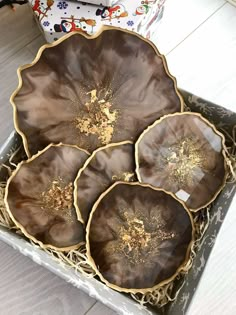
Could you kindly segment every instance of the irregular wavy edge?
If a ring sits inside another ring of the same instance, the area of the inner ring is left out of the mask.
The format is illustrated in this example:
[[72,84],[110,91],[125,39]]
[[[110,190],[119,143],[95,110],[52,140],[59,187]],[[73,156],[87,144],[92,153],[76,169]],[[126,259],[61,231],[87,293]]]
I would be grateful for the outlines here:
[[[195,228],[193,218],[191,212],[182,201],[177,198],[174,194],[163,189],[157,188],[151,185],[138,182],[129,182],[117,181],[112,185],[103,193],[99,197],[95,203],[90,213],[89,219],[86,228],[86,244],[87,258],[90,265],[94,270],[96,274],[101,280],[103,282],[109,287],[119,292],[132,293],[144,293],[151,292],[174,280],[179,273],[184,270],[185,265],[187,264],[190,258],[191,253],[191,249],[194,244],[195,238]],[[102,199],[114,188],[118,185],[122,185],[121,184],[125,185],[136,186],[140,186],[145,188],[149,188],[156,191],[160,191],[165,193],[173,198],[182,205],[184,209],[187,213],[189,217],[191,223],[192,229],[192,238],[190,242],[186,251],[185,259],[180,265],[172,276],[162,281],[156,285],[150,288],[137,289],[133,289],[123,288],[116,285],[112,284],[107,280],[103,276],[100,272],[91,254],[90,247],[89,236],[90,228],[93,217],[93,215]]]
[[[88,158],[85,162],[82,168],[79,170],[77,175],[74,181],[74,190],[73,194],[74,198],[74,205],[77,215],[78,220],[83,224],[87,224],[86,223],[83,218],[82,215],[81,211],[79,207],[78,196],[78,181],[81,175],[86,168],[96,155],[99,152],[108,149],[112,147],[121,146],[126,144],[130,144],[134,146],[134,144],[132,141],[126,140],[127,141],[123,141],[115,143],[111,143],[97,149],[93,151],[93,152]],[[135,158],[134,160],[134,166],[135,164]]]
[[36,159],[45,152],[52,147],[62,147],[60,146],[72,147],[84,152],[85,153],[89,155],[87,156],[91,155],[86,150],[82,149],[75,145],[72,145],[60,143],[58,144],[50,144],[45,148],[34,155],[30,158],[26,160],[21,161],[8,179],[6,184],[4,200],[7,212],[14,223],[22,232],[27,238],[31,240],[42,248],[45,249],[52,249],[57,251],[66,252],[75,249],[76,249],[85,241],[82,241],[77,244],[71,246],[63,247],[57,247],[53,245],[48,244],[44,244],[42,241],[37,240],[34,236],[30,235],[22,224],[17,221],[11,211],[10,207],[8,203],[8,194],[9,186],[11,183],[12,179],[16,176],[22,165],[24,165],[30,163]]
[[21,72],[26,69],[33,67],[39,60],[44,50],[54,47],[60,44],[69,38],[73,36],[79,35],[84,37],[87,39],[95,39],[99,37],[104,31],[118,30],[132,35],[137,37],[151,46],[155,52],[157,56],[161,58],[163,63],[164,67],[166,73],[172,80],[174,84],[174,88],[177,96],[178,96],[180,103],[180,112],[184,112],[184,100],[181,94],[178,89],[176,79],[169,71],[167,63],[165,56],[161,54],[156,46],[149,40],[145,38],[137,33],[118,27],[102,25],[98,31],[92,35],[88,35],[82,32],[72,32],[65,35],[56,41],[52,43],[47,43],[41,46],[38,51],[35,58],[31,63],[20,66],[17,70],[18,80],[18,86],[12,94],[10,98],[10,102],[13,107],[13,117],[14,125],[15,129],[22,139],[24,148],[26,153],[29,158],[31,157],[31,153],[30,153],[28,144],[27,137],[21,129],[20,129],[18,120],[17,107],[14,101],[14,99],[22,87],[23,83]]
[[[216,198],[222,190],[224,187],[226,183],[228,174],[227,162],[227,158],[226,153],[227,151],[225,143],[225,138],[223,134],[217,130],[215,126],[199,113],[191,112],[182,112],[180,113],[168,114],[163,116],[145,129],[139,137],[135,144],[135,161],[136,167],[135,171],[138,179],[140,183],[142,183],[141,174],[140,176],[139,169],[139,145],[142,140],[143,137],[153,128],[164,120],[169,117],[178,116],[189,115],[193,115],[199,118],[209,126],[213,131],[213,132],[221,138],[221,142],[222,146],[221,153],[224,159],[224,171],[225,169],[224,177],[222,180],[222,184],[211,199],[207,203],[202,205],[202,206],[195,209],[189,207],[189,211],[196,212],[210,205]],[[178,200],[182,201],[181,199]]]

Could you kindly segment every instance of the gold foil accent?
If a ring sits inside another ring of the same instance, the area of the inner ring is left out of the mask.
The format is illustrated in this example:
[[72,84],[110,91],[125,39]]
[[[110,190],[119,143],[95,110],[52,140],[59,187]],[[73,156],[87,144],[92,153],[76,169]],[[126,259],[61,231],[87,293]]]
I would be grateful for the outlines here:
[[42,200],[42,205],[43,203],[42,209],[46,212],[53,215],[61,215],[65,219],[72,222],[72,213],[71,211],[73,207],[73,185],[70,181],[70,183],[66,185],[64,184],[62,179],[60,177],[57,179],[53,180],[48,189],[41,194]]
[[167,153],[164,157],[164,167],[168,167],[170,171],[170,175],[174,181],[182,185],[192,185],[194,180],[194,174],[197,169],[205,169],[205,160],[206,162],[205,156],[203,150],[199,150],[196,141],[189,137],[181,140],[176,144],[169,147]]
[[118,110],[111,110],[112,104],[110,99],[107,101],[104,99],[99,100],[97,96],[97,90],[93,90],[85,94],[90,95],[90,101],[85,103],[87,110],[81,113],[75,118],[76,128],[80,130],[80,132],[85,133],[87,136],[91,134],[96,135],[100,141],[103,145],[107,144],[111,142],[114,131],[115,124],[117,120],[118,116]]
[[109,254],[116,254],[124,256],[128,259],[129,263],[134,265],[137,264],[145,264],[152,260],[151,257],[156,257],[159,253],[159,247],[162,242],[166,240],[172,239],[176,236],[175,233],[165,231],[165,223],[160,215],[152,215],[148,218],[143,215],[141,211],[136,209],[135,213],[131,213],[126,210],[124,212],[120,211],[120,216],[122,219],[122,225],[119,229],[117,242],[114,244],[109,244],[105,250]]
[[[76,31],[71,32],[65,35],[56,41],[52,43],[48,43],[42,46],[39,50],[34,60],[29,64],[22,66],[18,68],[18,86],[11,96],[10,101],[13,106],[14,121],[14,125],[17,132],[22,138],[23,142],[24,148],[28,157],[32,156],[31,155],[29,148],[27,137],[24,133],[20,128],[19,120],[17,115],[18,113],[17,108],[15,102],[15,98],[23,85],[22,74],[21,76],[23,70],[33,67],[40,59],[44,51],[49,48],[55,47],[65,41],[69,38],[73,36],[82,36],[89,40],[98,38],[103,32],[107,32],[118,29],[116,27],[110,26],[102,25],[99,30],[99,31],[92,35],[89,35],[85,33],[81,33]],[[156,46],[152,42],[140,35],[131,31],[122,29],[122,32],[129,34],[131,34],[137,38],[141,39],[145,43],[149,45],[155,52],[158,57],[160,57],[163,63],[165,71],[168,77],[172,79],[175,91],[179,99],[180,103],[180,111],[183,112],[184,108],[184,100],[177,87],[177,83],[175,78],[170,73],[167,66],[166,60],[164,55],[161,55]]]
[[[13,215],[9,206],[8,200],[9,196],[9,187],[12,181],[17,174],[20,169],[21,169],[22,165],[26,165],[30,163],[35,160],[52,147],[62,147],[64,146],[78,149],[89,155],[89,154],[86,150],[82,149],[75,145],[73,145],[58,143],[60,144],[50,144],[41,151],[31,157],[27,161],[24,160],[19,163],[16,168],[12,173],[7,182],[6,185],[4,200],[6,207],[7,213],[8,211],[9,216],[14,223],[17,228],[19,228],[22,233],[32,242],[39,245],[43,249],[47,251],[49,249],[53,251],[64,252],[73,251],[77,249],[79,245],[83,243],[83,235],[80,241],[76,244],[72,245],[63,247],[58,247],[51,244],[46,244],[41,241],[29,233],[21,223],[17,221]],[[68,223],[69,219],[71,213],[72,224],[76,219],[76,215],[74,209],[74,204],[72,207],[68,215]],[[50,215],[46,208],[43,208],[43,203],[41,198],[41,204],[40,205],[43,212],[44,210],[46,215]],[[47,189],[44,190],[45,194],[50,189],[52,185],[53,179],[49,183]],[[54,180],[62,181],[62,177],[59,177]],[[68,186],[64,184],[66,183],[62,183],[62,187]],[[43,190],[39,195],[42,197]],[[62,217],[65,219],[67,217]]]
[[90,93],[91,97],[91,103],[94,103],[97,99],[98,101],[97,94],[97,90],[95,89],[85,94],[89,95]]
[[112,178],[113,181],[124,181],[128,182],[130,181],[134,181],[135,174],[131,172],[124,172],[122,173],[117,175],[113,175]]

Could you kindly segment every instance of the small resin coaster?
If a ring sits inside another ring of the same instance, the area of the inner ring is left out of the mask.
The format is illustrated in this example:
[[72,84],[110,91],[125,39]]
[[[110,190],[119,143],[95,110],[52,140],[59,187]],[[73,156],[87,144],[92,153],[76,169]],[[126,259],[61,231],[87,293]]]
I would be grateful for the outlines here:
[[180,199],[184,201],[189,209],[196,211],[210,204],[216,197],[223,187],[226,181],[226,159],[224,148],[224,136],[215,129],[215,127],[199,114],[186,112],[187,113],[168,115],[162,118],[146,129],[137,141],[135,150],[136,168],[136,172],[140,182],[148,183],[156,187],[160,187],[175,194]]
[[27,155],[35,154],[50,143],[58,143],[73,144],[85,149],[91,153],[96,149],[111,143],[119,142],[128,140],[135,141],[140,134],[145,128],[163,115],[183,110],[183,101],[176,87],[176,80],[169,74],[164,57],[160,55],[156,48],[151,42],[136,34],[128,31],[110,27],[103,27],[96,35],[90,36],[80,33],[69,33],[53,44],[47,44],[41,48],[32,64],[21,67],[18,72],[19,76],[19,86],[10,99],[14,107],[14,121],[17,132],[21,135]]
[[110,144],[102,148],[97,149],[88,159],[81,170],[79,172],[75,182],[75,189],[74,196],[75,206],[77,210],[78,217],[81,222],[87,223],[88,217],[94,203],[103,192],[112,184],[116,181],[132,181],[136,180],[134,154],[134,147],[132,143],[133,142],[126,141],[116,144]]
[[138,292],[144,293],[157,288],[161,285],[170,281],[178,274],[189,259],[190,250],[193,240],[193,221],[190,213],[181,202],[177,201],[173,195],[147,185],[143,185],[139,183],[128,183],[116,182],[108,190],[101,195],[95,204],[90,215],[87,227],[86,234],[87,254],[90,262],[100,279],[108,286],[118,291],[137,293]]
[[64,250],[75,248],[84,240],[84,232],[82,224],[77,219],[76,211],[73,205],[73,183],[80,168],[88,157],[88,153],[74,146],[60,145],[51,145],[27,161],[20,163],[8,181],[6,189],[5,201],[7,209],[12,219],[21,230],[25,236],[40,244],[43,247],[49,247]]

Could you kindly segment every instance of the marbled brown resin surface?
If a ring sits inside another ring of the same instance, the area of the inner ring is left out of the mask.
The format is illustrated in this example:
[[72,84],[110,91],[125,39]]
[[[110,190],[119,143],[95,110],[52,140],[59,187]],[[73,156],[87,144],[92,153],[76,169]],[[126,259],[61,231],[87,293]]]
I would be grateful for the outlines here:
[[174,193],[185,202],[188,207],[194,210],[200,209],[210,203],[216,196],[224,185],[226,174],[226,169],[223,142],[224,144],[223,136],[218,133],[210,123],[198,114],[190,113],[181,113],[183,114],[170,115],[155,123],[141,135],[136,145],[136,159],[137,171],[140,181],[159,187]]
[[141,186],[139,183],[116,183],[102,196],[94,207],[90,216],[89,224],[87,228],[87,247],[94,263],[102,280],[109,286],[122,291],[129,292],[142,291],[148,288],[154,287],[163,281],[167,280],[172,277],[181,266],[189,257],[189,246],[192,240],[192,222],[189,214],[182,204],[170,195],[162,191],[155,190],[150,187]]
[[112,142],[118,142],[126,140],[136,140],[139,135],[146,127],[164,114],[181,111],[182,100],[176,90],[174,80],[167,73],[167,69],[163,60],[151,44],[134,34],[122,30],[108,29],[96,37],[89,39],[80,34],[75,34],[67,38],[59,44],[44,50],[36,64],[21,71],[22,85],[12,100],[16,109],[15,126],[24,138],[26,150],[29,155],[37,152],[50,143],[58,143],[75,144],[91,152],[95,149]]
[[136,181],[134,153],[134,148],[133,144],[126,141],[119,144],[111,144],[103,148],[98,149],[86,162],[83,168],[80,170],[75,182],[75,204],[79,213],[78,217],[81,217],[83,222],[87,222],[89,214],[92,208],[94,203],[98,198],[110,185],[116,181]]
[[81,223],[77,221],[76,212],[73,205],[73,183],[77,174],[78,170],[83,164],[89,155],[76,147],[61,145],[59,146],[51,146],[42,153],[28,162],[24,162],[19,166],[8,184],[6,195],[6,200],[9,210],[17,224],[20,226],[24,234],[29,237],[40,242],[45,246],[53,246],[59,248],[65,248],[75,246],[79,243],[84,240],[84,231]]

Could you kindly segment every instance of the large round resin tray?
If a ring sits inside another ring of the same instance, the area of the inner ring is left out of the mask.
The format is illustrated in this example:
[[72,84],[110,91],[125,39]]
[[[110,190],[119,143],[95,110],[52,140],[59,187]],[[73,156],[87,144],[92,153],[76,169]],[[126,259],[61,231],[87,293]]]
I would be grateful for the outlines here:
[[178,201],[170,194],[158,189],[155,189],[150,186],[137,183],[130,183],[118,182],[114,184],[104,193],[100,197],[93,207],[88,223],[86,233],[87,253],[90,262],[99,277],[108,286],[119,291],[135,293],[140,292],[144,293],[161,285],[168,282],[176,276],[189,259],[190,247],[193,240],[193,224],[191,215],[182,203]]
[[91,152],[99,147],[106,145],[112,142],[119,142],[127,140],[135,141],[140,134],[146,127],[165,114],[181,111],[183,107],[183,101],[176,88],[176,81],[169,73],[164,59],[151,42],[134,33],[111,27],[103,27],[99,33],[91,37],[78,33],[70,33],[54,43],[43,46],[32,64],[21,67],[18,72],[19,76],[19,86],[12,96],[11,101],[15,110],[14,120],[16,129],[23,139],[24,146],[28,156],[36,153],[50,143],[57,143],[74,144]]
[[94,151],[80,170],[75,181],[75,186],[74,199],[78,217],[81,222],[86,223],[94,203],[103,192],[116,181],[122,180],[123,181],[132,181],[136,180],[135,170],[134,149],[133,142],[125,141],[120,143],[107,145]]
[[186,112],[166,116],[157,121],[151,126],[145,130],[136,143],[136,171],[140,182],[148,183],[156,187],[160,187],[175,194],[179,198],[184,201],[189,209],[196,211],[208,205],[214,200],[225,184],[227,173],[224,146],[224,136],[215,129],[215,127],[199,114]]
[[67,250],[75,248],[84,240],[84,232],[82,224],[78,221],[75,209],[73,205],[73,183],[80,168],[81,168],[89,155],[84,151],[74,146],[69,146],[68,145],[51,145],[27,161],[20,163],[8,181],[6,189],[5,202],[9,213],[12,219],[26,236],[43,247],[49,247],[63,250]]

